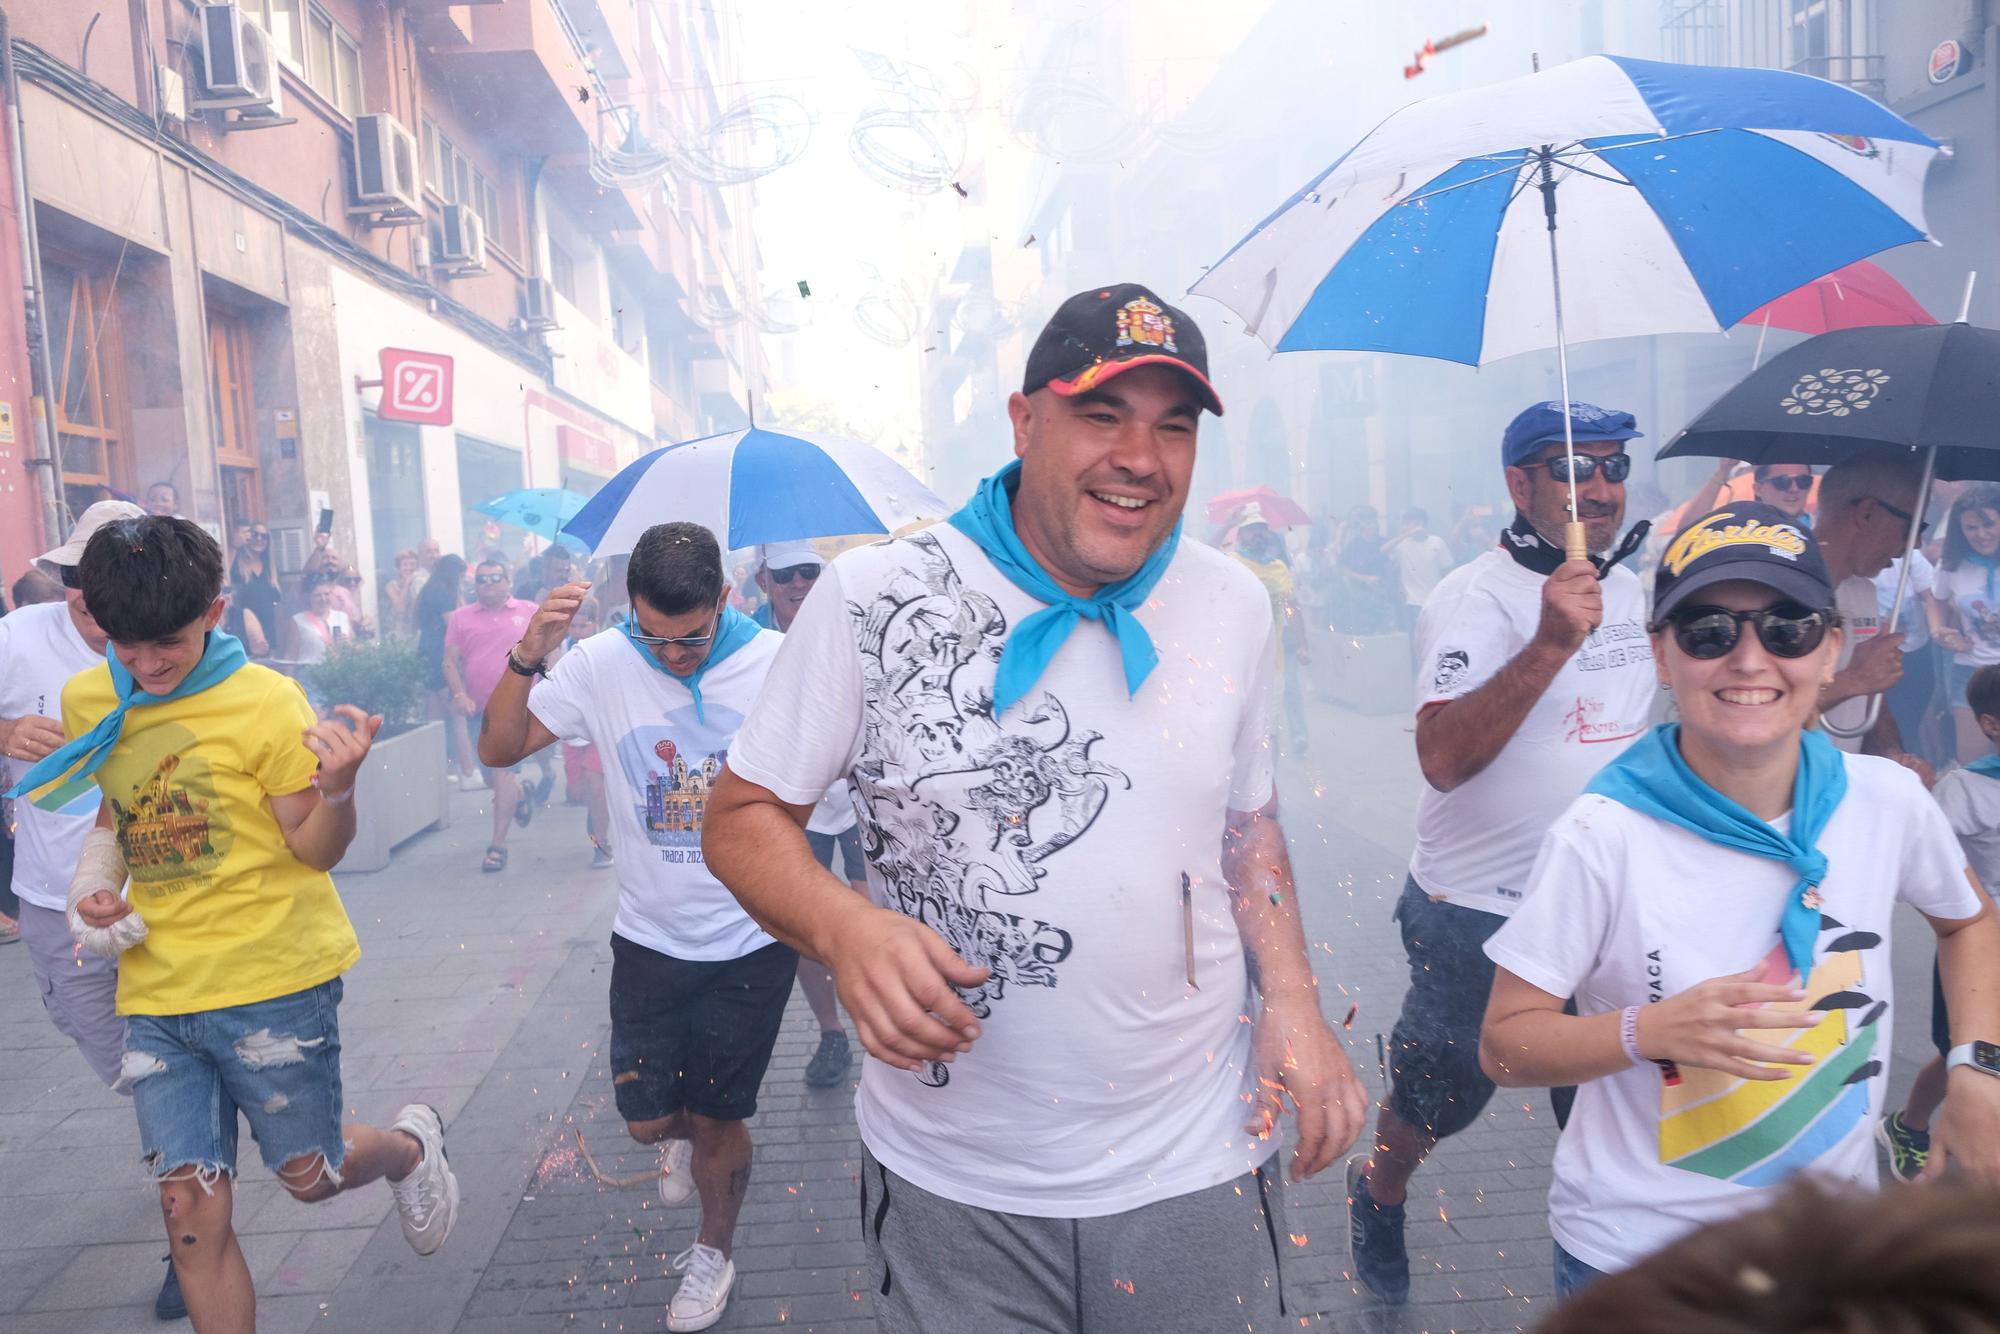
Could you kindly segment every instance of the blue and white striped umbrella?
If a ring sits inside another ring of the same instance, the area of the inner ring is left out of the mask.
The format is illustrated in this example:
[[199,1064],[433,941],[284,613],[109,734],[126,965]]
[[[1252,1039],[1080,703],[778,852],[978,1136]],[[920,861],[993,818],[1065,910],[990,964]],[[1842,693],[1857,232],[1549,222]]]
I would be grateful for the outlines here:
[[[1825,80],[1774,70],[1702,67],[1594,55],[1527,77],[1416,102],[1387,119],[1248,234],[1191,289],[1234,310],[1272,350],[1340,349],[1420,355],[1475,365],[1567,343],[1655,333],[1722,331],[1762,304],[1848,263],[1927,235],[1922,205],[1923,179],[1939,145],[1864,95]],[[1553,299],[1548,203],[1557,210],[1561,316]]]
[[913,523],[945,516],[950,508],[895,460],[871,446],[837,436],[754,428],[672,445],[650,452],[617,473],[562,530],[599,556],[629,553],[640,534],[655,523],[694,521],[712,530],[727,550],[786,540],[895,532]]

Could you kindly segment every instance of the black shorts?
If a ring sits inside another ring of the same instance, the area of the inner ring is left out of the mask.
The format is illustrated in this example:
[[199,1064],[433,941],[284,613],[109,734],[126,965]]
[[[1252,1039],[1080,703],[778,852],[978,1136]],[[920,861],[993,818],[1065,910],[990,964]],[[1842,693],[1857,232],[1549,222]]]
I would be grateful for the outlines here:
[[1952,1048],[1950,1022],[1945,994],[1943,990],[1939,965],[1934,960],[1933,971],[1933,985],[1931,1025],[1933,1043],[1940,1057],[1947,1057]]
[[754,1115],[759,1088],[776,1042],[796,974],[798,955],[778,942],[734,960],[682,961],[613,934],[611,940],[614,959],[610,987],[610,1062],[617,1109],[627,1122],[658,1120],[684,1110],[714,1120],[744,1120]]

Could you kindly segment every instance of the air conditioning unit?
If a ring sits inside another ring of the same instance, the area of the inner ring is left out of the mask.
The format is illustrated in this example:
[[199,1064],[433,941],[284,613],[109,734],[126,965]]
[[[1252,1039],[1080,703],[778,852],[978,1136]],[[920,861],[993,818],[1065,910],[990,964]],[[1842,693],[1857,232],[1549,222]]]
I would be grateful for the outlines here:
[[436,262],[440,267],[459,272],[483,272],[486,267],[486,246],[483,220],[471,206],[460,204],[447,204],[444,209]]
[[268,35],[235,4],[201,5],[199,12],[204,75],[199,95],[192,104],[198,110],[269,108],[275,115],[278,104],[278,68]]
[[555,312],[555,294],[551,281],[538,277],[532,277],[526,280],[523,290],[523,326],[530,331],[550,331],[560,327]]
[[418,219],[422,214],[417,144],[414,135],[390,114],[366,114],[355,116],[354,147],[354,198],[357,212],[390,212]]

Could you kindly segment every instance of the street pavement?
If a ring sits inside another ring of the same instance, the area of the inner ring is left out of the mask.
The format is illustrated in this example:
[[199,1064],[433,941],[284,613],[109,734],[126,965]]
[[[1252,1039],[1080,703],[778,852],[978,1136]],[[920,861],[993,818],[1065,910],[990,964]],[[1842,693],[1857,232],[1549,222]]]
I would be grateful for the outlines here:
[[[657,1158],[623,1137],[605,1067],[612,873],[590,871],[581,811],[556,804],[514,835],[510,870],[481,875],[487,793],[456,793],[452,825],[404,845],[387,871],[339,878],[364,948],[342,1004],[344,1089],[350,1117],[384,1125],[406,1101],[428,1101],[441,1112],[465,1202],[449,1244],[424,1260],[402,1242],[388,1189],[378,1185],[315,1207],[285,1197],[245,1136],[235,1218],[257,1287],[262,1334],[533,1334],[664,1330],[675,1256],[693,1241],[697,1211],[663,1209],[652,1183],[607,1187],[588,1170],[581,1142],[608,1179],[646,1174]],[[11,1334],[113,1334],[160,1329],[149,1311],[165,1252],[156,1198],[139,1170],[135,1125],[126,1101],[102,1088],[42,1013],[22,950],[0,950],[0,1328]],[[1552,1285],[1544,1200],[1556,1132],[1543,1094],[1500,1091],[1476,1126],[1442,1146],[1412,1186],[1412,1304],[1386,1313],[1349,1279],[1340,1168],[1288,1191],[1284,1283],[1300,1328],[1371,1333],[1530,1329],[1548,1308]],[[1356,1010],[1346,1043],[1371,1093],[1380,1096],[1379,1038],[1393,1022],[1408,975],[1390,912],[1403,881],[1419,782],[1406,718],[1369,718],[1313,704],[1313,755],[1284,764],[1284,806],[1315,963],[1334,1023]],[[738,1233],[738,1281],[722,1331],[872,1332],[858,1208],[858,1153],[850,1089],[806,1090],[800,1077],[818,1034],[797,992],[754,1119],[756,1172]],[[1899,933],[1898,1092],[1927,1053],[1927,945],[1914,918]]]

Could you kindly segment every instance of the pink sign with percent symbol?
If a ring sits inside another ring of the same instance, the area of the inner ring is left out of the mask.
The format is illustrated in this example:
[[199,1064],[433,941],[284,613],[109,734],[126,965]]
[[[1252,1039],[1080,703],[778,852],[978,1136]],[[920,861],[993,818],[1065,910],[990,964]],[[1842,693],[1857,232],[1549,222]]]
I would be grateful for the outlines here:
[[395,348],[384,348],[380,350],[381,394],[378,412],[382,419],[447,427],[453,421],[453,358],[447,355]]

